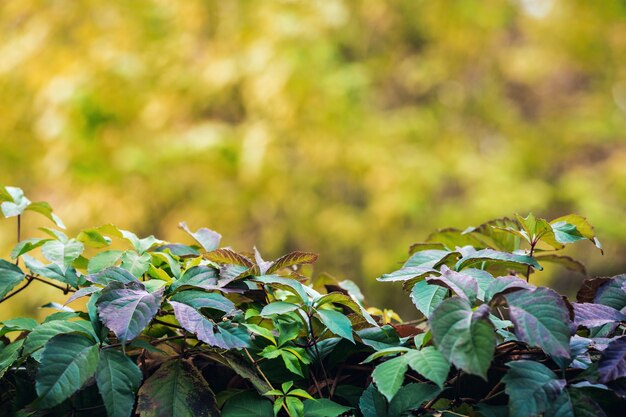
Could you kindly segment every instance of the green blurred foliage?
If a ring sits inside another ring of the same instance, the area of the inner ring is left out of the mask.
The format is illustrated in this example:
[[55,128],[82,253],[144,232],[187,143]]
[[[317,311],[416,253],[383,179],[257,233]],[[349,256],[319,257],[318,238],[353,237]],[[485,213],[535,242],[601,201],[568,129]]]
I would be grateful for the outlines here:
[[[124,228],[170,240],[186,239],[176,226],[183,219],[193,228],[207,226],[224,233],[226,243],[243,251],[255,244],[271,257],[298,248],[322,253],[316,270],[359,281],[371,302],[413,315],[413,307],[394,305],[396,292],[373,281],[379,274],[396,269],[410,244],[439,227],[476,225],[490,218],[531,211],[548,219],[573,211],[588,216],[608,250],[604,261],[585,248],[581,254],[594,274],[625,270],[626,262],[620,255],[626,248],[626,3],[622,1],[545,0],[456,1],[261,1],[155,0],[121,1],[22,0],[0,2],[0,176],[3,184],[21,186],[33,200],[49,200],[72,231],[109,221]],[[15,243],[13,225],[1,225],[3,254]]]

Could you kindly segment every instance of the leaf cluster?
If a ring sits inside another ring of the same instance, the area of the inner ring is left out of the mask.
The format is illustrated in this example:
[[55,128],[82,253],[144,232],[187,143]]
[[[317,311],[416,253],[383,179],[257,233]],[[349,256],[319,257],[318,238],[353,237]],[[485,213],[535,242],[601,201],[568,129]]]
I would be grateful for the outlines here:
[[[316,262],[317,254],[296,251],[267,262],[256,248],[250,254],[221,246],[221,235],[205,227],[193,232],[184,222],[180,225],[193,243],[174,243],[137,235],[109,224],[84,230],[72,238],[57,229],[42,227],[45,238],[20,239],[8,260],[0,260],[0,299],[6,301],[36,281],[60,288],[69,298],[41,323],[25,317],[2,320],[0,330],[0,381],[3,406],[11,416],[102,415],[112,417],[147,416],[281,416],[300,417],[446,415],[531,417],[530,416],[609,416],[625,404],[626,388],[626,275],[586,280],[574,303],[548,288],[534,286],[529,279],[546,262],[555,262],[580,273],[585,271],[581,263],[557,253],[570,243],[586,239],[601,247],[589,222],[574,214],[549,221],[531,216],[496,220],[464,231],[449,229],[438,231],[410,248],[410,256],[400,269],[378,278],[384,282],[401,282],[423,318],[404,324],[392,310],[368,308],[356,284],[324,275],[311,279],[304,265]],[[0,194],[4,216],[21,218],[32,205],[18,188],[6,187]],[[51,210],[38,210],[61,228],[65,227]]]

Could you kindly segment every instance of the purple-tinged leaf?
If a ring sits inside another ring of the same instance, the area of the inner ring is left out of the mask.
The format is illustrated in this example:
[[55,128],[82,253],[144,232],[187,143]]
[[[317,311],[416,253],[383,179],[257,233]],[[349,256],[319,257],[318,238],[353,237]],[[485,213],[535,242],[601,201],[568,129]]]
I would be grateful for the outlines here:
[[162,288],[150,294],[140,282],[132,282],[125,284],[115,282],[111,284],[103,290],[101,295],[96,303],[99,317],[106,326],[114,332],[122,344],[137,337],[150,322],[156,314],[161,304],[163,291],[165,289]]
[[216,269],[203,265],[192,267],[186,270],[180,278],[172,283],[169,288],[169,292],[173,292],[183,286],[188,286],[202,288],[211,290],[218,288],[218,275]]
[[215,396],[200,372],[190,362],[175,359],[163,363],[158,370],[147,379],[140,388],[138,395],[137,413],[143,417],[219,417],[220,413],[215,403]]
[[412,288],[410,297],[417,308],[425,317],[429,317],[432,313],[446,297],[448,293],[448,289],[437,285],[430,285],[427,281],[423,280],[416,283]]
[[478,291],[478,282],[471,276],[453,271],[445,265],[441,267],[441,276],[430,276],[425,279],[430,284],[435,284],[443,286],[450,289],[457,295],[473,304],[476,300]]
[[255,265],[251,260],[244,256],[233,251],[233,250],[225,248],[221,249],[217,249],[210,252],[204,254],[203,257],[206,259],[219,264],[230,264],[244,266],[249,268]]
[[599,382],[606,383],[622,377],[626,377],[626,337],[620,337],[610,343],[604,351],[599,361],[598,366]]
[[548,354],[555,357],[570,358],[570,350],[569,346],[571,331],[569,312],[561,296],[553,290],[544,287],[531,290],[522,290],[505,295],[509,308],[510,320],[514,323],[516,336],[522,341],[532,346],[540,347]]
[[258,269],[258,274],[253,274],[256,275],[265,275],[268,270],[272,266],[273,262],[269,261],[265,261],[256,247],[253,247],[254,251],[256,266]]
[[485,293],[489,287],[495,279],[490,273],[484,270],[472,268],[467,268],[463,270],[462,274],[467,275],[475,279],[478,285],[477,298],[482,301],[485,301]]
[[63,304],[66,305],[77,299],[94,293],[102,290],[103,289],[98,287],[92,286],[88,286],[90,287],[84,287],[78,290],[70,296],[70,298]]
[[583,303],[590,302],[588,303],[594,302],[597,293],[599,288],[605,283],[612,278],[600,277],[602,278],[593,278],[584,280],[581,287],[578,292],[576,298],[577,302]]
[[614,322],[626,321],[626,315],[611,307],[600,304],[588,303],[572,303],[573,309],[574,307],[575,317],[574,322],[576,326],[583,326],[588,328],[595,327]]
[[514,276],[503,276],[495,279],[489,286],[485,292],[484,301],[489,303],[496,295],[500,294],[504,295],[521,289],[534,289],[535,286],[526,282],[526,281],[521,279]]
[[170,300],[176,318],[184,329],[196,335],[198,339],[212,346],[216,346],[226,349],[240,348],[249,346],[250,340],[248,333],[243,327],[233,327],[230,329],[225,329],[217,325],[212,321],[200,313],[194,308],[189,305]]
[[90,274],[85,277],[87,281],[105,286],[113,282],[118,283],[139,283],[138,279],[133,275],[129,272],[124,269],[117,267],[110,267],[100,272],[95,274]]
[[295,251],[279,258],[273,262],[271,266],[266,272],[267,274],[271,274],[284,268],[297,265],[314,263],[318,259],[318,255],[314,253],[306,252]]
[[606,305],[618,310],[620,310],[626,307],[626,293],[622,288],[626,282],[626,274],[622,274],[613,277],[598,288],[594,301],[596,303]]
[[191,236],[195,240],[200,244],[205,251],[212,251],[218,248],[222,237],[221,234],[207,228],[199,228],[196,232],[192,232],[187,226],[186,222],[179,223],[179,227]]

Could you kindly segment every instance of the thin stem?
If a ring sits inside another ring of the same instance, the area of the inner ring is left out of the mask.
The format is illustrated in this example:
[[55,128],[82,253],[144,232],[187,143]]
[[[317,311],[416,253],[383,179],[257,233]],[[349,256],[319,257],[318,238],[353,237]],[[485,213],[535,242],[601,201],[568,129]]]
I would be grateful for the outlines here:
[[[320,366],[324,377],[328,384],[329,379],[324,365],[320,355],[315,337],[314,330],[312,324],[312,313],[307,314],[309,327],[311,338],[313,342],[313,346],[315,350],[317,358],[317,362]],[[329,399],[332,399],[332,394],[329,390]]]
[[[17,243],[19,243],[21,239],[21,215],[18,215],[17,218]],[[16,259],[15,264],[17,267],[19,264],[20,256],[19,258],[19,255]]]
[[271,383],[262,371],[258,365],[258,364],[253,358],[246,347],[244,350],[249,359],[253,365],[259,373],[265,382],[267,383],[271,390],[275,389],[274,388]]
[[183,327],[160,320],[155,318],[153,321],[154,322],[170,327],[182,330],[183,328]]
[[[534,250],[535,246],[538,242],[537,240],[533,240],[531,243],[529,256],[532,257]],[[529,282],[529,278],[531,273],[531,265],[528,265],[527,271],[526,274],[526,281]]]
[[[173,336],[160,339],[157,339],[149,342],[150,345],[156,345],[170,341],[183,339],[184,338],[192,338],[189,336],[185,336],[179,335],[177,336]],[[114,348],[122,346],[122,343],[114,343],[116,344],[105,345],[107,346],[102,346],[102,349],[107,349]]]
[[27,278],[27,282],[24,285],[13,292],[9,294],[0,300],[0,303],[2,303],[7,300],[19,293],[25,289],[30,285],[33,280],[29,278]]
[[58,289],[62,291],[65,295],[69,292],[73,292],[77,291],[68,287],[70,286],[62,286],[45,280],[39,277],[32,275],[27,275],[27,278],[41,282]]

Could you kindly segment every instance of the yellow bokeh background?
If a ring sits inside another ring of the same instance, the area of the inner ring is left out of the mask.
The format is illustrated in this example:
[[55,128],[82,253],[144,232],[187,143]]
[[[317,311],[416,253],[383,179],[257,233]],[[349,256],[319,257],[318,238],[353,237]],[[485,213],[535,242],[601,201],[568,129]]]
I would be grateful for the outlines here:
[[[569,253],[587,261],[591,275],[613,274],[626,270],[626,98],[626,4],[620,1],[546,0],[365,1],[335,0],[314,1],[112,0],[23,0],[0,2],[0,183],[22,187],[31,200],[49,200],[73,234],[88,226],[112,223],[143,236],[153,234],[165,240],[188,241],[176,224],[185,219],[193,229],[206,226],[223,233],[223,243],[243,251],[255,245],[270,259],[297,248],[322,254],[315,271],[358,281],[371,304],[393,308],[407,318],[418,314],[398,287],[376,283],[375,277],[395,269],[409,246],[439,227],[476,225],[495,217],[530,212],[548,219],[572,212],[587,216],[607,249],[604,258],[585,242]],[[14,314],[37,315],[36,307],[51,298],[64,298],[36,284],[0,308],[0,320]],[[553,268],[542,275],[564,292],[573,292],[583,277]],[[5,257],[15,243],[15,221],[4,220],[0,226],[0,247]],[[37,226],[52,224],[33,213],[25,216],[23,237],[40,236]]]

